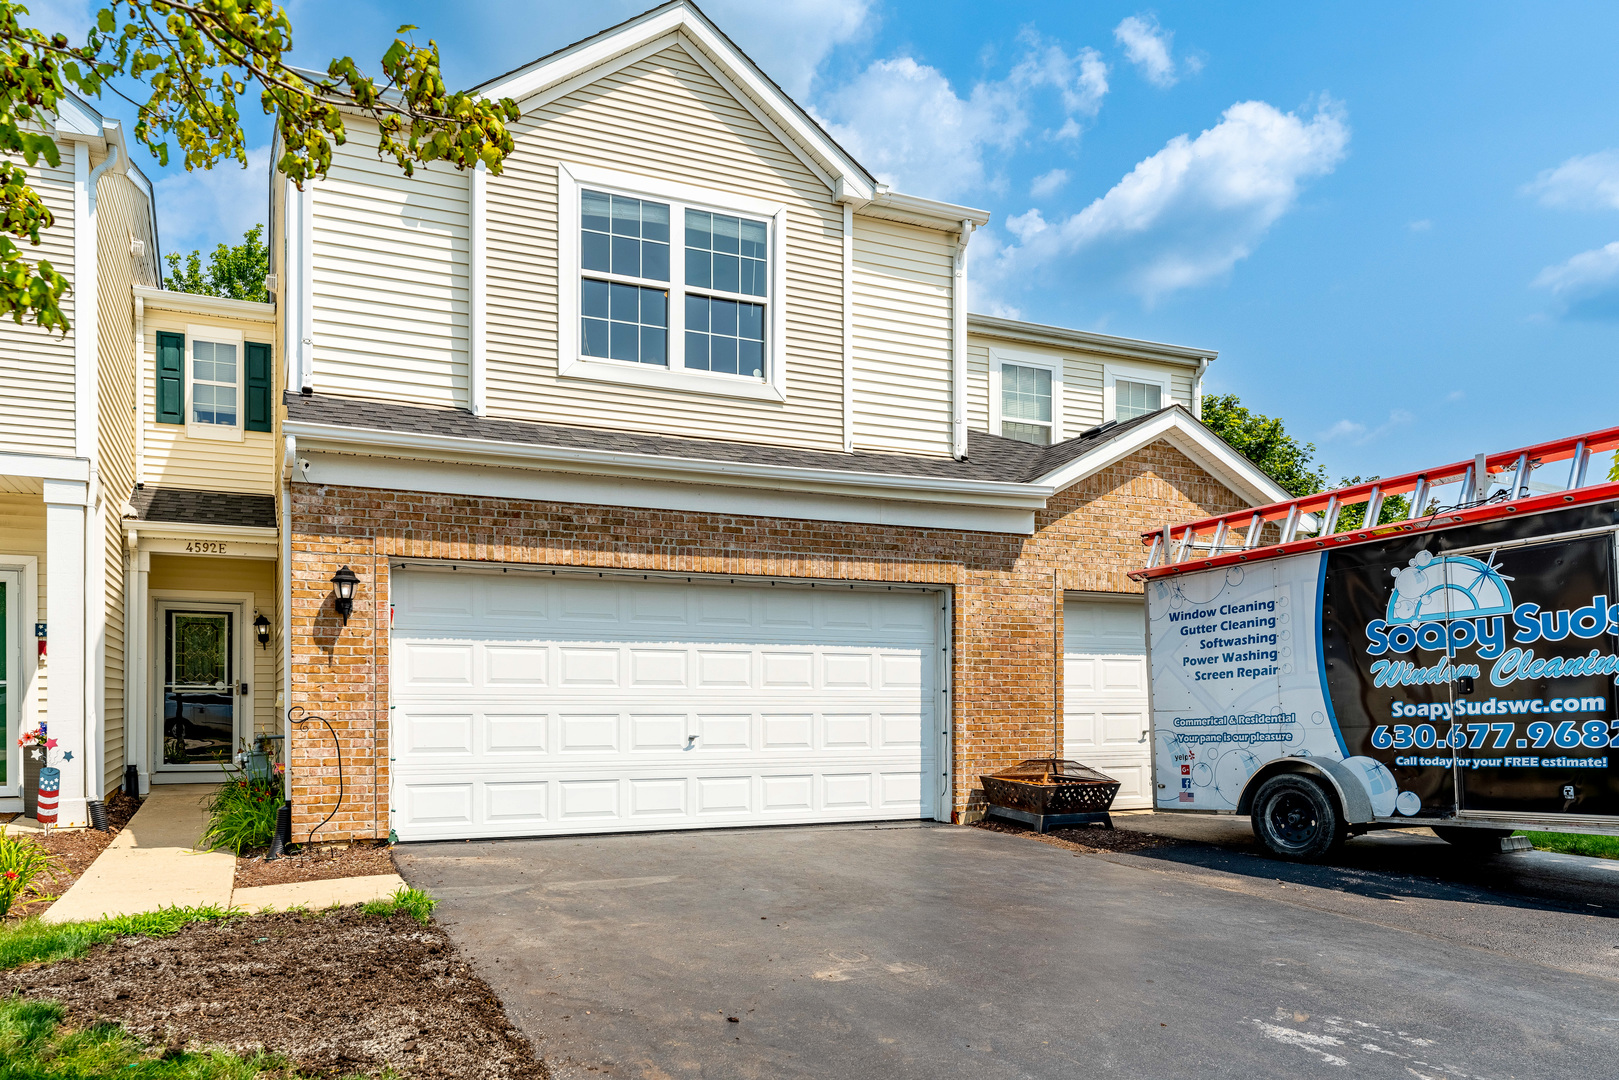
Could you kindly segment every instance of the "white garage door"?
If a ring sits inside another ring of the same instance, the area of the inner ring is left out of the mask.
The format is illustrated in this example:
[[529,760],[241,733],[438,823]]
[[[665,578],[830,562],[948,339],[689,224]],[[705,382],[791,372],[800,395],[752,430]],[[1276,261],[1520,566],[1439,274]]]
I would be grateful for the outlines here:
[[394,571],[392,660],[393,826],[405,840],[930,817],[941,803],[942,769],[935,767],[938,594],[917,591],[716,584],[399,568]]
[[1120,809],[1151,808],[1151,747],[1149,737],[1148,684],[1143,606],[1139,598],[1127,601],[1066,599],[1064,607],[1065,697],[1064,708],[1064,756],[1098,768],[1122,783],[1113,807]]

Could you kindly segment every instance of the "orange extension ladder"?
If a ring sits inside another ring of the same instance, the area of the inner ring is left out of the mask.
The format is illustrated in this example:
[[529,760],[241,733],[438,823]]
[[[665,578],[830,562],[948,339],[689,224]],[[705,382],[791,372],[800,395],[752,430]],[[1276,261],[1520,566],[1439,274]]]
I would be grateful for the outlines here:
[[[1153,529],[1142,534],[1143,544],[1150,547],[1146,566],[1129,576],[1141,580],[1376,540],[1396,533],[1425,531],[1619,498],[1619,482],[1586,483],[1591,455],[1619,448],[1619,426],[1598,431],[1369,482],[1236,513]],[[1533,470],[1562,461],[1571,462],[1566,484],[1554,491],[1535,493],[1528,487]],[[1377,525],[1387,499],[1406,494],[1411,508],[1404,519]],[[1361,528],[1340,532],[1337,525],[1345,507],[1365,505]],[[1454,505],[1437,508],[1427,506],[1437,489],[1460,482]],[[1491,492],[1496,482],[1511,473],[1504,488]]]

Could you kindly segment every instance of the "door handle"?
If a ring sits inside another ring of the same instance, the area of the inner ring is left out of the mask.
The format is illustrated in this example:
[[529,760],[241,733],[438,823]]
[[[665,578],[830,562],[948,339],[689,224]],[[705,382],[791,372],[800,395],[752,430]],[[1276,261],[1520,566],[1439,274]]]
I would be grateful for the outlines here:
[[243,697],[249,694],[249,684],[245,682],[240,684],[240,693]]
[[686,749],[692,749],[699,736],[694,734],[687,735],[687,742]]

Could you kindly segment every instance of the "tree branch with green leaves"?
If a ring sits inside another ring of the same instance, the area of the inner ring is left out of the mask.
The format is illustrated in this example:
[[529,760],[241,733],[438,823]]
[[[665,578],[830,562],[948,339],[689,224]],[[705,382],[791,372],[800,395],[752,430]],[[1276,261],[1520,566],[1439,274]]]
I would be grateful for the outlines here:
[[[134,107],[134,135],[165,166],[175,150],[187,170],[210,169],[227,159],[248,164],[239,101],[255,86],[263,113],[274,117],[282,151],[274,167],[299,186],[327,174],[335,147],[347,142],[346,118],[364,118],[378,127],[378,157],[391,158],[408,177],[418,165],[439,161],[463,170],[482,165],[497,175],[514,145],[506,125],[518,119],[518,106],[508,98],[495,101],[445,87],[436,41],[419,47],[410,36],[413,26],[402,26],[380,60],[380,80],[365,74],[351,56],[330,60],[324,76],[292,67],[293,29],[285,11],[268,0],[119,0],[100,10],[83,45],[21,24],[25,5],[0,0],[0,314],[66,332],[68,321],[58,305],[69,284],[46,260],[30,260],[17,241],[36,247],[55,218],[30,182],[28,169],[62,160],[49,129],[70,92],[96,99],[109,92]],[[139,99],[122,88],[126,82],[146,87]]]

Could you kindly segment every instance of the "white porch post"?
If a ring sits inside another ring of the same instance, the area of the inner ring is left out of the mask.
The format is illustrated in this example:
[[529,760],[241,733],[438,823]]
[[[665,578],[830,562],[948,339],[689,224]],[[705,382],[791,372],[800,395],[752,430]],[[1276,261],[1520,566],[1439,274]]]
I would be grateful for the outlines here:
[[[61,773],[58,825],[82,826],[88,823],[86,765],[90,757],[86,743],[87,685],[85,550],[88,484],[82,482],[47,480],[43,482],[46,508],[46,598],[44,618],[47,628],[46,685],[48,734],[57,741],[56,755]],[[62,760],[68,751],[74,755],[72,761]]]
[[150,553],[140,549],[138,529],[128,529],[125,607],[125,764],[137,766],[139,775],[138,790],[127,794],[143,795],[149,790],[151,761],[149,755],[149,708],[147,682],[150,624],[147,608],[147,598],[149,583]]

